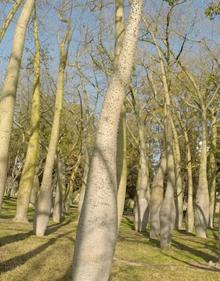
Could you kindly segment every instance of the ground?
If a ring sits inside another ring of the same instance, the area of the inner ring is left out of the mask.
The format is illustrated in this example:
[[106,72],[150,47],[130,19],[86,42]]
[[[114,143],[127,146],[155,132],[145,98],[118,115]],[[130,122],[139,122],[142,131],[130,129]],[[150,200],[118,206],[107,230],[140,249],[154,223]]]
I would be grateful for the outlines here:
[[[220,281],[220,270],[209,264],[209,261],[217,262],[218,247],[214,238],[218,233],[210,230],[209,234],[209,239],[199,239],[184,232],[174,232],[171,249],[167,251],[161,251],[158,247],[158,241],[150,241],[147,234],[139,234],[133,231],[132,217],[128,216],[123,219],[119,234],[111,277],[111,281],[175,281]],[[51,222],[46,236],[42,238],[34,237],[32,229],[32,225],[19,224],[12,221],[15,211],[15,200],[5,200],[3,208],[0,217],[0,281],[71,281],[71,265],[75,235],[77,217],[76,210],[73,209],[71,216],[67,216],[61,224],[54,224]],[[30,211],[30,219],[33,212]]]

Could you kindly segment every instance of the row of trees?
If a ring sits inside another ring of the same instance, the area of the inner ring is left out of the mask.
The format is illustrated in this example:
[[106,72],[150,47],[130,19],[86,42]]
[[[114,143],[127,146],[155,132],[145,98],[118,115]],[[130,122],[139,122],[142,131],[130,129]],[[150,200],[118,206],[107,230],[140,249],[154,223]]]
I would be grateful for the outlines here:
[[[149,225],[151,239],[160,239],[160,246],[164,249],[171,246],[172,229],[184,229],[206,239],[208,227],[213,228],[215,224],[216,205],[219,199],[218,175],[219,147],[219,60],[215,49],[205,41],[191,39],[189,33],[192,28],[191,23],[181,26],[175,21],[188,1],[162,1],[162,6],[150,15],[143,7],[143,0],[133,0],[130,7],[129,16],[126,22],[126,6],[123,0],[116,0],[114,22],[115,32],[113,49],[110,38],[106,41],[101,23],[97,44],[95,38],[90,38],[88,29],[82,36],[85,41],[79,48],[76,60],[72,63],[69,55],[74,31],[73,11],[77,6],[71,1],[62,1],[55,7],[62,29],[59,33],[59,62],[57,78],[51,75],[48,64],[52,63],[45,49],[41,47],[39,27],[40,17],[36,1],[16,1],[11,7],[0,28],[0,43],[20,10],[14,32],[14,38],[0,97],[0,207],[4,196],[16,195],[17,199],[16,222],[28,223],[28,210],[31,202],[35,209],[34,230],[37,236],[45,235],[51,213],[55,222],[60,222],[65,212],[69,212],[70,204],[78,203],[79,219],[73,261],[73,280],[108,280],[110,273],[118,231],[124,210],[124,204],[128,209],[133,201],[134,225],[136,231],[144,232]],[[24,51],[25,39],[30,20],[32,21],[32,33],[34,51],[26,69],[21,72],[22,56]],[[32,84],[32,95],[25,96],[25,103],[21,104],[22,99],[27,93],[27,87],[20,90],[21,85],[20,72],[27,75],[30,68],[33,79],[28,80],[28,87]],[[192,53],[193,59],[188,51],[194,47],[202,50],[207,56],[207,68],[196,59],[196,50]],[[73,80],[74,94],[79,97],[79,102],[73,102],[64,94],[72,90],[67,83]],[[6,187],[7,179],[11,173],[13,181],[19,181],[17,191],[12,184]],[[219,13],[212,4],[205,12],[210,17]],[[90,12],[99,11],[100,15],[107,7],[94,5]],[[100,94],[106,90],[102,107]],[[97,122],[96,114],[101,106],[101,112]],[[84,61],[84,53],[89,52],[89,57]],[[51,4],[39,3],[44,7]],[[19,148],[22,142],[25,148]],[[104,17],[99,17],[102,24]]]

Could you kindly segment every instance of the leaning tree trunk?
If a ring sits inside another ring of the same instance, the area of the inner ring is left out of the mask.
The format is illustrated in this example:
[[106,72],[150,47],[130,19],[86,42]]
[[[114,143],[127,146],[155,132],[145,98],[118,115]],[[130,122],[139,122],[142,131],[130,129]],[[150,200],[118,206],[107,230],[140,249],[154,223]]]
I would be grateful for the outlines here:
[[209,160],[209,176],[210,190],[209,195],[210,193],[210,211],[209,224],[210,228],[213,228],[214,226],[215,205],[216,187],[216,177],[217,171],[216,160],[216,156],[217,136],[217,117],[215,112],[213,110],[211,113],[212,122],[211,125],[211,146]]
[[177,227],[178,229],[182,229],[183,219],[183,187],[181,169],[181,156],[179,142],[177,131],[172,117],[171,115],[171,123],[173,135],[173,147],[174,155],[173,153],[175,166],[176,182],[175,181],[176,189],[176,194],[177,200],[176,198],[177,205]]
[[35,175],[37,166],[39,150],[39,139],[40,117],[40,47],[38,35],[38,27],[36,15],[35,11],[34,22],[34,35],[35,47],[34,70],[34,91],[32,101],[31,120],[30,137],[29,141],[25,160],[23,169],[20,180],[17,201],[17,206],[16,215],[14,220],[18,222],[28,222],[28,218],[27,215],[30,198]]
[[159,216],[161,205],[163,200],[164,186],[164,181],[166,170],[166,158],[164,154],[161,157],[160,163],[157,171],[154,177],[151,188],[150,207],[150,238],[153,239],[159,238],[160,234],[160,220]]
[[77,231],[73,262],[73,281],[96,281],[98,280],[107,281],[109,278],[114,252],[117,235],[117,167],[116,163],[117,147],[117,134],[121,111],[125,97],[127,87],[129,84],[133,65],[134,55],[141,16],[143,0],[133,0],[131,6],[131,11],[126,30],[124,36],[122,49],[119,58],[118,64],[110,82],[108,88],[101,113],[97,131],[94,151],[90,167],[85,195]]
[[11,55],[8,64],[6,76],[3,84],[3,88],[0,97],[0,209],[1,209],[4,192],[7,176],[8,155],[11,131],[13,122],[13,118],[15,103],[17,88],[19,76],[21,61],[22,57],[24,44],[26,31],[28,24],[34,6],[35,0],[27,0],[24,5],[21,13],[16,25],[13,43],[13,47]]
[[13,6],[12,7],[12,8],[6,17],[2,26],[0,29],[0,44],[2,40],[3,39],[6,32],[16,13],[20,6],[23,1],[24,0],[16,0]]
[[[119,126],[118,136],[117,159],[117,171],[118,189],[117,198],[118,220],[118,227],[119,227],[122,219],[124,208],[126,192],[127,178],[127,153],[126,130],[126,109],[125,104],[122,109]],[[118,61],[122,46],[124,31],[125,31],[124,20],[124,0],[116,0],[115,3],[115,53],[114,64],[117,66]]]
[[64,78],[69,46],[70,40],[70,25],[68,20],[66,33],[63,40],[60,45],[60,60],[58,77],[57,86],[57,91],[56,95],[54,116],[53,121],[51,133],[49,146],[44,169],[43,177],[39,194],[37,202],[37,207],[35,221],[35,232],[37,236],[43,236],[47,228],[51,211],[52,201],[52,176],[59,137],[61,114],[63,105],[64,85]]
[[206,107],[205,109],[203,105],[202,112],[202,143],[200,160],[199,179],[196,195],[195,208],[195,227],[196,235],[200,237],[206,238],[206,233],[208,225],[209,219],[209,192],[208,188],[207,171],[207,128]]
[[139,141],[139,160],[138,175],[136,191],[136,195],[134,213],[135,230],[139,232],[146,231],[149,215],[149,210],[150,192],[149,171],[148,162],[148,158],[146,154],[146,141],[144,131],[145,130],[143,116],[142,117],[140,112],[139,115],[138,121]]

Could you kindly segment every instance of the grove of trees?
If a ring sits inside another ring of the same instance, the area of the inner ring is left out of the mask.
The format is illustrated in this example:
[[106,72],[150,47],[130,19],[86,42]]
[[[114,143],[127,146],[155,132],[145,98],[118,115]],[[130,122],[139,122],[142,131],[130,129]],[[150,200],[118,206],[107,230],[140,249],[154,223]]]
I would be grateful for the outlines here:
[[[167,250],[171,247],[173,230],[185,231],[207,240],[209,229],[214,230],[218,227],[220,241],[220,86],[219,26],[220,2],[192,0],[114,0],[81,1],[63,0],[17,0],[13,1],[1,0],[0,5],[0,112],[0,217],[5,200],[16,199],[16,214],[11,223],[33,224],[34,235],[41,237],[47,235],[49,221],[60,224],[73,210],[78,212],[77,230],[72,265],[72,281],[108,281],[110,276],[119,229],[124,215],[131,217],[134,230],[139,233],[149,232],[149,239],[158,240],[161,250]],[[29,210],[34,210],[34,217],[30,219]]]

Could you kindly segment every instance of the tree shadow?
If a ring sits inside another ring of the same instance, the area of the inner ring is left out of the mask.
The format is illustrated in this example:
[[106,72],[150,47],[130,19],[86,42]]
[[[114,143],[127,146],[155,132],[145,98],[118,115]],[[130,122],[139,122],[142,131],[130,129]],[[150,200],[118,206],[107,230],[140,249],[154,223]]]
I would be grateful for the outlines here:
[[55,243],[58,239],[67,235],[70,233],[72,233],[72,231],[70,231],[59,235],[55,238],[52,238],[42,245],[41,245],[27,253],[14,257],[8,260],[1,263],[0,264],[0,271],[1,273],[5,273],[9,271],[13,270],[19,266],[23,265],[27,261],[31,258],[34,257],[42,252]]
[[30,236],[34,234],[33,230],[30,230],[32,231],[20,233],[13,235],[2,237],[0,239],[0,247],[1,247],[7,244],[13,243],[15,242],[24,240]]
[[177,261],[185,264],[193,268],[197,268],[197,269],[209,271],[214,272],[220,272],[220,269],[208,266],[208,265],[200,263],[199,262],[193,263],[183,260],[172,255],[167,251],[162,251],[163,255],[167,257],[171,258]]
[[[32,229],[31,231],[20,233],[14,235],[6,236],[0,238],[0,247],[5,245],[24,240],[32,235],[34,235],[34,231]],[[48,226],[48,228],[46,232],[46,235],[49,235],[55,232],[59,229],[67,225],[72,221],[70,220],[68,220],[63,223],[56,224],[54,225]]]

